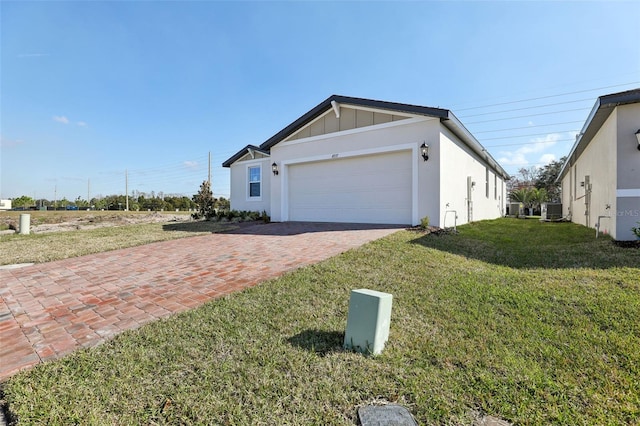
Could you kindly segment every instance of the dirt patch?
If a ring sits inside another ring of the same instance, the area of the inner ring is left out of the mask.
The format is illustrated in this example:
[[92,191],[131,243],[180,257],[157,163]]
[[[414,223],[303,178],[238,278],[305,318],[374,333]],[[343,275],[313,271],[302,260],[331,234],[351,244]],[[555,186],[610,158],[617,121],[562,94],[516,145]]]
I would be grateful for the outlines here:
[[614,244],[620,247],[625,248],[633,248],[640,249],[640,240],[633,240],[629,241],[614,241]]
[[[93,229],[105,227],[123,226],[133,224],[156,223],[183,222],[189,222],[193,220],[189,214],[173,214],[156,212],[146,213],[119,213],[97,212],[95,214],[91,212],[84,212],[76,215],[50,216],[51,217],[39,216],[33,219],[30,228],[30,232],[39,234],[43,233],[62,232]],[[14,217],[0,217],[0,222],[10,229],[2,232],[17,232],[18,228]]]

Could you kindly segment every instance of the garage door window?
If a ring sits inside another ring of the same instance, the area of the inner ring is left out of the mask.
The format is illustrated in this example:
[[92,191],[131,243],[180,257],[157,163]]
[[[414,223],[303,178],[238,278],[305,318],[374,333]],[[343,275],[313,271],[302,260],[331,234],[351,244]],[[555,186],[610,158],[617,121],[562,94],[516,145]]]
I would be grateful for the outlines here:
[[248,168],[248,178],[249,184],[248,191],[250,199],[259,199],[261,196],[261,166],[252,166]]

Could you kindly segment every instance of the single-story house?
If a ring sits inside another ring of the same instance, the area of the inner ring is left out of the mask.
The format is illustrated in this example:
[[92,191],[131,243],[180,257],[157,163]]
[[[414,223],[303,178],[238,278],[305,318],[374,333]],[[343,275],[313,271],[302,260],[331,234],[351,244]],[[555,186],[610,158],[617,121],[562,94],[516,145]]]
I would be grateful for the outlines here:
[[631,230],[640,220],[640,88],[602,96],[598,98],[561,170],[558,178],[562,186],[562,196],[563,214],[575,222],[611,235],[615,240],[632,240],[636,238]]
[[446,109],[334,95],[328,98],[258,146],[247,145],[222,164],[230,170],[230,200],[232,210],[267,211],[273,221],[300,221],[418,225],[428,215],[431,225],[448,227],[473,221],[501,217],[505,212],[506,184],[509,176],[454,115]]
[[12,208],[12,200],[8,199],[0,199],[0,210],[11,210]]

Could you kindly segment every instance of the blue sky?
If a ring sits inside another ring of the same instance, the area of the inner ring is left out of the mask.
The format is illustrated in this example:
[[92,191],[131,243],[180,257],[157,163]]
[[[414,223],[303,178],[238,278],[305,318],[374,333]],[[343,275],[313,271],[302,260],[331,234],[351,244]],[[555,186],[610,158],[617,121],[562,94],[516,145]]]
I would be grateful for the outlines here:
[[74,198],[125,193],[125,169],[130,190],[192,196],[207,177],[208,155],[211,151],[214,196],[229,196],[229,171],[220,164],[246,144],[260,144],[330,95],[337,94],[450,109],[510,174],[522,167],[541,166],[568,153],[597,96],[640,87],[640,2],[455,2],[294,2],[130,1],[53,2],[1,1],[0,6],[1,33],[0,94],[0,197]]

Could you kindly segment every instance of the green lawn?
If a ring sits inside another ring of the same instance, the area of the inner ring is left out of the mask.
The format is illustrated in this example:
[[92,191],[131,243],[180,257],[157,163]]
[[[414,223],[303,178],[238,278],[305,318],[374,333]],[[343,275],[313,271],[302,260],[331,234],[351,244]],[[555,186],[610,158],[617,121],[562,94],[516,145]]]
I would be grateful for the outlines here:
[[[407,406],[420,424],[468,424],[484,413],[519,424],[637,424],[640,420],[640,250],[618,248],[607,238],[594,239],[593,230],[572,224],[502,219],[460,226],[458,235],[427,235],[405,230],[331,259],[192,310],[121,335],[98,347],[79,351],[59,361],[47,363],[13,377],[2,385],[5,399],[20,424],[354,424],[358,405],[391,401]],[[364,287],[394,294],[390,339],[382,355],[370,357],[341,350],[350,290]]]
[[0,265],[23,263],[39,263],[53,261],[95,253],[147,244],[156,242],[226,231],[237,228],[237,224],[206,221],[195,221],[193,222],[152,223],[123,225],[67,232],[33,233],[26,235],[14,234],[0,235]]

